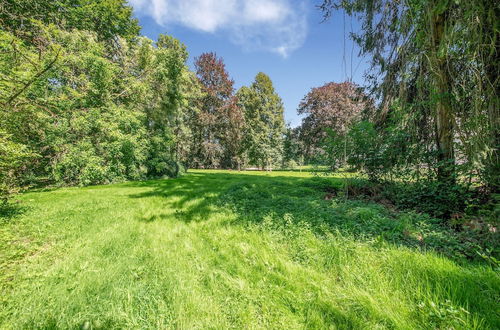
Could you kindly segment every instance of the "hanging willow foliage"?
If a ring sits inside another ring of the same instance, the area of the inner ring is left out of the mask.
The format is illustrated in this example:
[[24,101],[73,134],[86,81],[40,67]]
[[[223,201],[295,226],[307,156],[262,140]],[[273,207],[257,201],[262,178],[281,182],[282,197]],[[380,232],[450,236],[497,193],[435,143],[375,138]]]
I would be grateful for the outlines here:
[[419,156],[408,161],[406,167],[425,168],[428,176],[436,176],[442,181],[453,180],[458,177],[481,182],[498,192],[499,164],[498,147],[500,142],[499,131],[499,119],[498,80],[499,18],[500,3],[493,0],[466,1],[462,0],[401,0],[325,0],[320,7],[327,19],[337,10],[344,10],[362,23],[360,33],[351,35],[361,48],[361,55],[368,55],[371,59],[371,68],[367,74],[372,93],[378,100],[379,108],[377,116],[378,126],[385,129],[390,125],[409,134],[408,147],[420,149]]

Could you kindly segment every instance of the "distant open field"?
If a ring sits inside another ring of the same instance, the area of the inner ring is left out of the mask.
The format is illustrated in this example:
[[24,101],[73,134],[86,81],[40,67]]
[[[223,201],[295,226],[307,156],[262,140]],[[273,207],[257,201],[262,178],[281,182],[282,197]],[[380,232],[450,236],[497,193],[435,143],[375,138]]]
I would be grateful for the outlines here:
[[262,328],[451,329],[500,328],[499,306],[500,278],[490,266],[457,262],[421,247],[416,230],[419,222],[418,215],[392,212],[381,205],[339,198],[325,199],[324,184],[341,185],[341,179],[331,175],[328,180],[313,178],[309,172],[277,172],[192,170],[182,178],[32,192],[18,196],[20,208],[17,213],[0,218],[0,329],[40,328],[179,328],[183,329]]

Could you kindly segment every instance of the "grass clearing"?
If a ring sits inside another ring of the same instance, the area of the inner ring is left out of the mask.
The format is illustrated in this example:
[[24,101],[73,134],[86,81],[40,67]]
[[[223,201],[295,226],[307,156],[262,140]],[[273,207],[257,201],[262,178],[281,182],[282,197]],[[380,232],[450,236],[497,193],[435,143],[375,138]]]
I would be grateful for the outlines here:
[[[69,188],[26,193],[20,196],[24,212],[1,220],[0,232],[1,292],[0,328],[31,328],[335,328],[387,328],[410,329],[420,328],[491,329],[500,328],[500,279],[495,269],[487,265],[458,262],[432,251],[427,251],[417,236],[424,232],[428,241],[439,247],[441,233],[431,228],[423,228],[417,214],[395,214],[379,205],[339,199],[324,200],[325,193],[317,187],[323,183],[306,172],[243,172],[196,170],[181,178],[79,188]],[[333,177],[331,183],[340,185],[340,180]]]

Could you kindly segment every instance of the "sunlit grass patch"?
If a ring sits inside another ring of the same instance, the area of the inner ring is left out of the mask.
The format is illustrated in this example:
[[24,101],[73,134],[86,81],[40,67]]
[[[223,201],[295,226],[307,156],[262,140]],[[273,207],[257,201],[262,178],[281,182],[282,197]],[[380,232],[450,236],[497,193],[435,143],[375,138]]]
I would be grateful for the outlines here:
[[[471,328],[498,328],[500,320],[498,304],[500,280],[492,266],[453,261],[431,247],[425,248],[416,235],[404,233],[409,229],[419,230],[418,215],[397,214],[377,204],[335,198],[325,201],[324,179],[315,179],[307,172],[250,172],[197,170],[181,178],[82,188],[68,188],[45,192],[30,192],[19,197],[27,211],[13,216],[0,226],[1,286],[0,327],[5,328],[271,328]],[[331,177],[331,185],[341,187],[340,178]]]

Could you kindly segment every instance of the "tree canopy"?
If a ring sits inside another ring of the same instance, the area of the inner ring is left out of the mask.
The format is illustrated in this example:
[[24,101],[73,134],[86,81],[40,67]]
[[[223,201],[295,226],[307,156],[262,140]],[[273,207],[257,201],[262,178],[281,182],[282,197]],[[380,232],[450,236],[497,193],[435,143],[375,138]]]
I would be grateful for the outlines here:
[[476,177],[494,191],[498,191],[500,172],[498,149],[500,142],[498,91],[499,87],[498,62],[499,37],[498,20],[499,5],[494,1],[459,1],[439,0],[427,1],[351,0],[345,1],[325,0],[321,6],[326,18],[330,17],[335,10],[344,10],[361,21],[362,29],[352,37],[360,47],[362,55],[367,55],[371,60],[371,70],[367,73],[373,94],[379,101],[380,105],[376,121],[379,132],[390,141],[396,136],[407,134],[405,154],[412,153],[412,158],[401,157],[388,168],[398,168],[405,167],[431,178],[437,177],[441,182],[455,181],[458,177]]
[[258,165],[263,168],[275,166],[281,163],[283,155],[283,139],[285,130],[284,119],[284,109],[281,99],[275,90],[271,80],[266,74],[261,72],[256,75],[255,80],[250,87],[243,87],[238,91],[237,95],[240,105],[244,110],[247,126],[245,144],[250,162]]
[[321,156],[323,144],[325,139],[328,135],[328,131],[331,130],[341,134],[345,133],[353,122],[360,119],[362,112],[369,112],[371,106],[367,98],[358,86],[350,82],[338,83],[331,82],[319,87],[312,88],[310,92],[305,96],[299,105],[298,109],[298,113],[305,116],[300,127],[300,138],[304,146],[303,154],[310,161]]
[[[2,142],[2,153],[0,157],[2,197],[23,187],[52,184],[63,185],[83,185],[166,176],[178,176],[186,167],[239,168],[251,162],[261,167],[279,163],[281,157],[283,132],[283,107],[269,77],[260,72],[250,88],[255,95],[257,121],[238,99],[222,58],[213,53],[204,53],[195,59],[195,73],[186,64],[188,57],[186,46],[172,36],[161,34],[156,42],[139,35],[139,26],[125,0],[90,1],[84,0],[60,0],[56,1],[4,1],[0,8],[0,20],[5,28],[0,33],[0,103],[0,138]],[[260,137],[252,140],[253,124]]]

